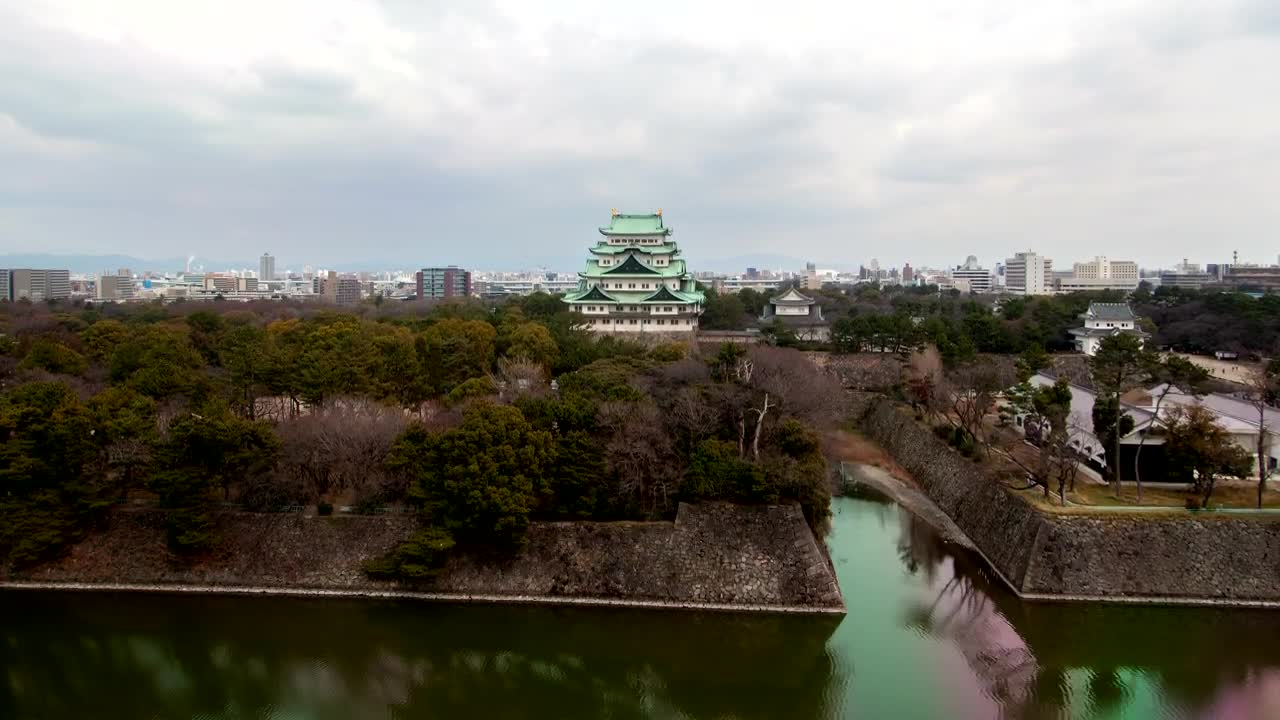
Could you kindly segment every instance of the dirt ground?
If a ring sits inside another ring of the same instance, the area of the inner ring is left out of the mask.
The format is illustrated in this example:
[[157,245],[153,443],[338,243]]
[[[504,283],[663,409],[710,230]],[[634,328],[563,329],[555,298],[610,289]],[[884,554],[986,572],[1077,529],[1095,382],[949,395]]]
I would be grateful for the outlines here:
[[824,438],[827,457],[833,460],[870,465],[884,470],[897,479],[913,483],[909,475],[884,449],[853,431],[844,429],[838,429],[827,432]]
[[1214,377],[1236,383],[1243,384],[1247,383],[1250,376],[1257,364],[1234,360],[1219,360],[1215,358],[1178,353],[1172,354],[1184,358],[1205,369]]

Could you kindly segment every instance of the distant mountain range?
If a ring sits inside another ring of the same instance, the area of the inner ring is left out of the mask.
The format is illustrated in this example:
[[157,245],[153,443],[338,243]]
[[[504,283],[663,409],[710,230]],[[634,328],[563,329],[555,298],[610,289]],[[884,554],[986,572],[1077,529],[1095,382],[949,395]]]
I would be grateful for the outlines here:
[[[12,253],[0,255],[0,267],[22,267],[66,269],[73,273],[91,274],[125,268],[135,271],[175,272],[184,270],[188,258],[145,259],[127,255],[112,254],[94,255],[38,253]],[[196,258],[192,265],[202,265],[207,269],[219,270],[236,267],[256,267],[256,260],[251,264],[242,262],[234,263],[217,262]]]

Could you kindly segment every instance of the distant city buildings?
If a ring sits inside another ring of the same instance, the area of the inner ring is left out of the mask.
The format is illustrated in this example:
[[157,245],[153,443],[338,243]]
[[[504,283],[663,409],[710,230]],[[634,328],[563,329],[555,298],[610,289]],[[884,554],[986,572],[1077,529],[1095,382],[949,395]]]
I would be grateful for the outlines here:
[[661,210],[651,214],[621,214],[613,210],[609,225],[598,228],[602,238],[593,246],[578,288],[563,298],[573,312],[581,314],[589,329],[599,332],[655,333],[690,332],[696,330],[705,300],[671,236],[672,229],[664,225]]
[[1006,292],[1017,295],[1043,295],[1052,293],[1052,260],[1029,251],[1016,253],[1013,257],[1006,260],[1005,264]]
[[24,299],[34,302],[68,298],[72,294],[69,270],[50,269],[13,268],[15,269],[0,269],[0,300],[19,301]]
[[801,285],[804,289],[813,290],[821,289],[823,281],[818,272],[815,263],[810,262],[806,264],[805,271],[801,278]]
[[424,268],[415,274],[416,291],[418,299],[445,299],[471,296],[473,289],[471,272],[454,266],[442,267]]
[[133,278],[127,269],[122,269],[113,274],[103,273],[96,278],[95,295],[96,299],[122,302],[133,299],[135,295],[135,286]]
[[1054,288],[1057,292],[1066,293],[1080,291],[1114,290],[1129,291],[1136,289],[1140,281],[1138,264],[1132,261],[1111,260],[1104,256],[1099,256],[1090,261],[1074,264],[1071,272],[1060,276],[1055,273]]
[[1267,292],[1280,290],[1280,266],[1237,265],[1233,264],[1225,268],[1221,282],[1234,289]]
[[538,272],[477,272],[473,277],[473,293],[483,298],[496,299],[509,296],[522,296],[542,292],[549,294],[562,294],[575,291],[581,281],[576,273]]
[[264,253],[259,260],[259,266],[258,279],[263,283],[270,281],[275,279],[275,257],[268,253]]
[[968,255],[964,264],[955,268],[951,273],[951,286],[963,292],[979,293],[979,294],[992,292],[994,288],[994,274],[989,270],[981,267],[974,255]]
[[1171,271],[1161,271],[1157,277],[1159,286],[1163,287],[1193,290],[1198,290],[1207,285],[1218,281],[1217,272],[1218,265],[1213,266],[1214,273],[1205,272],[1200,265],[1191,263],[1186,258]]
[[316,279],[315,292],[325,298],[328,302],[339,305],[354,305],[360,302],[362,295],[362,285],[358,277],[351,275],[340,275],[335,271],[329,271],[326,277]]
[[777,290],[787,280],[782,277],[771,275],[767,277],[758,275],[755,279],[741,276],[711,277],[709,284],[718,293],[736,293],[746,289],[764,293]]

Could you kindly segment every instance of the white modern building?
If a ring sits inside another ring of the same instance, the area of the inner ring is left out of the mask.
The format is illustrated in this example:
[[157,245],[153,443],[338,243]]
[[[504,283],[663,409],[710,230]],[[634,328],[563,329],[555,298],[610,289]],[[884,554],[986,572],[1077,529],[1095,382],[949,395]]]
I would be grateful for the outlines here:
[[735,293],[748,289],[759,292],[776,291],[786,281],[780,277],[760,278],[762,277],[751,278],[739,276],[730,276],[721,278],[713,278],[710,283],[717,292],[730,293]]
[[972,293],[990,293],[995,287],[993,272],[980,266],[975,256],[971,255],[966,258],[965,263],[951,271],[951,275],[953,287]]
[[1111,260],[1104,256],[1099,256],[1088,262],[1074,264],[1071,272],[1054,279],[1054,289],[1059,292],[1110,290],[1131,291],[1137,288],[1140,281],[1138,264],[1133,261]]
[[696,331],[705,298],[688,269],[675,242],[671,240],[672,229],[664,225],[661,209],[654,213],[634,215],[612,211],[610,224],[598,229],[603,238],[590,249],[591,254],[576,290],[563,298],[573,312],[581,314],[588,329],[599,332],[654,333],[690,332]]
[[1019,295],[1043,295],[1052,293],[1052,260],[1029,251],[1016,253],[1013,257],[1006,260],[1005,264],[1006,292]]

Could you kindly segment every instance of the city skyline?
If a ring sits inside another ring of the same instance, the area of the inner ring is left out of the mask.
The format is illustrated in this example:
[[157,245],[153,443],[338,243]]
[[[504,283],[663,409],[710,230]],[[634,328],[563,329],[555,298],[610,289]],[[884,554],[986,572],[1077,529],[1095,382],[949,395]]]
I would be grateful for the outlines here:
[[986,2],[960,14],[937,2],[734,10],[728,16],[710,4],[658,2],[644,6],[543,7],[347,2],[318,7],[240,2],[184,4],[182,8],[136,0],[103,6],[66,0],[47,4],[0,2],[0,155],[10,171],[0,184],[0,252],[119,253],[152,259],[211,247],[248,267],[268,248],[282,264],[349,265],[362,259],[411,267],[429,257],[474,268],[569,267],[587,236],[581,221],[608,208],[667,209],[693,267],[723,258],[778,253],[829,264],[876,256],[887,264],[954,265],[973,253],[988,265],[1026,248],[1053,258],[1123,256],[1155,268],[1180,261],[1223,262],[1233,249],[1249,262],[1275,262],[1280,211],[1267,194],[1280,180],[1280,98],[1262,91],[1280,57],[1280,16],[1266,0],[1179,5]]

